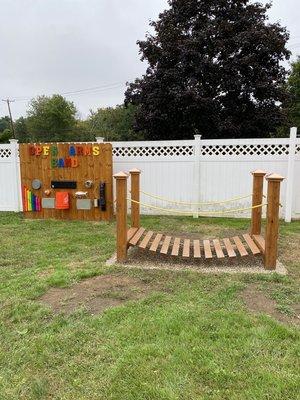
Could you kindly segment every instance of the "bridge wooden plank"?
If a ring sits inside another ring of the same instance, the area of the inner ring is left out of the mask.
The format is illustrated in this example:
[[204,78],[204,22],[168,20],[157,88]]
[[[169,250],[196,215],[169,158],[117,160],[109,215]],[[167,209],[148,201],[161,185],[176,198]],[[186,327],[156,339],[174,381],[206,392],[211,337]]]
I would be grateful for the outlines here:
[[237,247],[237,249],[239,253],[242,257],[248,255],[248,253],[241,240],[238,236],[234,236],[236,237],[233,237],[233,241],[234,241]]
[[253,255],[256,255],[261,253],[260,249],[258,247],[250,236],[249,234],[243,234],[244,239],[248,245]]
[[129,244],[134,246],[137,245],[138,242],[142,236],[145,231],[145,229],[143,228],[139,228],[135,235],[133,236],[129,242]]
[[235,250],[234,250],[229,238],[224,238],[223,240],[228,256],[229,257],[231,258],[236,257],[236,253]]
[[168,252],[168,251],[170,244],[171,240],[171,236],[166,236],[162,245],[160,253],[163,254],[167,254]]
[[181,239],[179,238],[175,238],[174,241],[171,254],[173,256],[178,256],[179,252],[180,244]]
[[138,228],[130,228],[127,233],[127,241],[129,242],[136,233],[138,230]]
[[210,243],[210,241],[208,240],[204,240],[203,242],[205,258],[207,259],[211,259],[213,257],[212,254]]
[[253,235],[253,239],[260,250],[263,255],[265,252],[265,239],[260,235]]
[[155,238],[154,239],[150,248],[150,251],[154,251],[154,252],[156,251],[158,247],[160,242],[163,235],[161,234],[156,234]]
[[185,257],[189,257],[190,255],[190,239],[184,239],[183,249],[183,253],[182,256]]
[[151,237],[153,236],[153,232],[152,231],[148,231],[141,243],[139,245],[140,248],[145,249],[150,241]]
[[201,258],[200,240],[194,240],[193,243],[194,254],[194,258]]
[[224,258],[225,256],[222,249],[220,242],[218,239],[214,239],[213,242],[213,243],[217,257],[218,258]]

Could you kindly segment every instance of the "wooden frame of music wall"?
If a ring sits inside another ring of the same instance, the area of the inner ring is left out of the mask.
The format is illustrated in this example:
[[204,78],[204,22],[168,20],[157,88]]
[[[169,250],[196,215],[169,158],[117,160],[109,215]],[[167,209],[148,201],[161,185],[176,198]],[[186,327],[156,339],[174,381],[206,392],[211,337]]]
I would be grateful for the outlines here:
[[[22,193],[24,218],[37,219],[84,220],[98,221],[105,220],[111,220],[113,216],[113,188],[112,175],[113,171],[112,158],[112,145],[108,143],[31,143],[27,144],[19,144]],[[57,209],[57,192],[67,192],[69,199],[69,209]],[[89,209],[78,209],[79,199],[86,199],[81,204],[88,205]],[[57,186],[68,186],[67,182],[75,188],[55,188],[55,182]],[[53,202],[55,208],[43,208],[47,206]],[[102,184],[102,194],[100,197],[100,184]],[[40,185],[38,189],[34,188]]]

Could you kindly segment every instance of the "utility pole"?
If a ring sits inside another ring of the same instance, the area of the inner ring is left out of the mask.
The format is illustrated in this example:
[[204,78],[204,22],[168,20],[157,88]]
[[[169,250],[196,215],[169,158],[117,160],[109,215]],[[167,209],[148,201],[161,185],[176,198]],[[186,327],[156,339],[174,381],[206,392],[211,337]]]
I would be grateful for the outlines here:
[[2,99],[2,101],[7,103],[9,113],[11,128],[12,132],[12,136],[15,140],[15,132],[13,122],[11,111],[10,104],[12,102],[14,102],[14,100],[4,99]]

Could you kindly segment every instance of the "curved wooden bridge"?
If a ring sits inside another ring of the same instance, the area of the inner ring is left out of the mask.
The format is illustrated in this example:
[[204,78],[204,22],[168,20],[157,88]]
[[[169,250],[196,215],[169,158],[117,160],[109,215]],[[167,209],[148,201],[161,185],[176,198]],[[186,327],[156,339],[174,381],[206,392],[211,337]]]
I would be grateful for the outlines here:
[[250,255],[255,255],[264,254],[265,248],[265,242],[263,237],[259,235],[254,235],[244,234],[240,236],[236,236],[229,238],[208,240],[190,239],[167,235],[160,233],[155,233],[142,228],[130,228],[127,233],[127,246],[136,246],[141,249],[145,249],[165,255],[178,256],[185,258],[192,257],[199,260],[202,257],[206,259],[211,259],[215,257],[219,259],[227,258],[244,257]]
[[[195,238],[178,237],[175,233],[170,235],[147,230],[140,225],[140,206],[157,209],[163,212],[173,212],[173,209],[163,208],[140,202],[140,171],[134,168],[130,172],[131,180],[131,197],[127,198],[127,182],[128,174],[121,172],[115,174],[116,184],[117,262],[123,262],[127,260],[128,246],[134,246],[157,253],[178,257],[200,259],[231,259],[239,257],[262,255],[265,269],[275,270],[277,261],[279,224],[280,196],[280,187],[283,177],[274,173],[266,176],[266,172],[259,170],[252,172],[253,179],[252,192],[252,206],[237,209],[202,211],[205,217],[211,214],[215,216],[239,211],[251,210],[251,232],[221,239],[217,238],[210,240],[202,240]],[[261,235],[262,229],[262,209],[266,205],[266,219],[265,238]],[[268,184],[266,204],[263,201],[263,189],[265,176]],[[128,201],[131,205],[131,228],[128,229],[127,213],[128,209]],[[183,211],[175,209],[179,214],[194,215],[196,210]],[[212,204],[230,203],[235,202],[237,198],[218,202]],[[197,203],[197,211],[200,206],[208,203]],[[147,194],[159,199],[157,195]],[[237,199],[250,197],[246,195]],[[163,201],[176,202],[169,199]]]

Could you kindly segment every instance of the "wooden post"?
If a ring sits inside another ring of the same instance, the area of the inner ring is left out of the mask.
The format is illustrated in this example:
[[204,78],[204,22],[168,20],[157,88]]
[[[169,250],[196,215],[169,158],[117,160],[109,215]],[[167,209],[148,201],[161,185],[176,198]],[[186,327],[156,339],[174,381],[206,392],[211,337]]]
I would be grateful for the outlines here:
[[267,209],[267,218],[266,227],[265,246],[264,263],[266,269],[272,270],[276,269],[276,265],[278,248],[279,221],[280,194],[280,185],[284,178],[281,176],[276,174],[272,174],[266,177],[268,182]]
[[122,262],[126,261],[127,257],[127,181],[128,175],[122,171],[114,175],[114,177],[116,180],[116,211],[117,233],[117,261]]
[[[253,172],[252,171],[253,179],[253,183],[252,202],[252,206],[256,206],[262,204],[263,202],[263,189],[264,177],[266,174],[266,172],[261,170],[257,170]],[[260,235],[261,233],[262,208],[260,207],[258,208],[252,209],[251,224],[251,235]]]
[[[140,177],[141,171],[137,169],[133,169],[129,171],[131,176],[131,200],[133,200],[139,202],[140,200]],[[139,228],[140,226],[140,204],[134,203],[136,202],[131,202],[131,226],[134,228]]]

